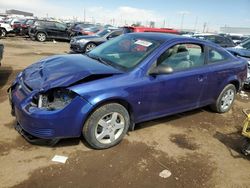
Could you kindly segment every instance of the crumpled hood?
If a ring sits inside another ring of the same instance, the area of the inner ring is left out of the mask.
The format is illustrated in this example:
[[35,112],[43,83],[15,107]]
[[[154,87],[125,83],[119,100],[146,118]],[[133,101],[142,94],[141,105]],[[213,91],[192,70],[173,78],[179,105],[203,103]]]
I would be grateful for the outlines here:
[[246,57],[250,58],[250,50],[249,50],[242,48],[237,47],[233,48],[226,48],[229,52],[234,53],[235,53],[240,56],[245,57]]
[[95,75],[118,74],[122,72],[110,66],[105,65],[101,63],[86,56],[79,54],[73,54],[71,55],[60,55],[49,57],[34,64],[28,67],[24,70],[22,74],[22,78],[25,84],[33,90],[45,91],[51,88],[60,87],[66,87],[91,75]]

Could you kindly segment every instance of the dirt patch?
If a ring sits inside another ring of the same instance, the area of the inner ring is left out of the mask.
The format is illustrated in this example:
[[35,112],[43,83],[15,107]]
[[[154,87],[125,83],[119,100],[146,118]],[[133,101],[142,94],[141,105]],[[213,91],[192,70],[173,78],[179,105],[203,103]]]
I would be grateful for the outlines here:
[[7,155],[9,154],[7,153],[9,153],[11,149],[16,149],[22,151],[26,151],[30,149],[37,147],[33,145],[32,145],[25,140],[24,139],[20,134],[20,137],[17,137],[16,139],[9,143],[7,142],[2,142],[1,140],[0,145],[0,156]]
[[[121,144],[108,150],[103,150],[99,151],[93,150],[85,152],[78,151],[70,156],[68,161],[63,165],[60,164],[38,169],[32,173],[29,179],[14,187],[97,187],[103,187],[104,185],[108,185],[108,187],[193,187],[210,187],[214,184],[211,181],[211,176],[214,170],[213,164],[208,161],[204,161],[204,156],[195,153],[178,159],[169,158],[167,154],[156,150],[142,143],[130,143],[124,140]],[[172,176],[167,179],[159,178],[159,173],[166,168],[172,172]]]
[[12,70],[12,68],[8,67],[4,67],[4,68],[0,70],[0,102],[1,102],[5,101],[8,97],[7,90],[11,83],[15,78],[18,73],[22,71],[20,70]]
[[14,48],[27,49],[31,48],[31,46],[23,44],[9,43],[5,45],[5,47]]
[[183,134],[172,134],[174,135],[170,135],[170,140],[181,148],[185,149],[194,150],[198,149],[199,148],[197,144],[195,143],[194,142],[192,139],[187,137],[187,135]]
[[[28,150],[32,148],[34,148],[37,146],[32,145],[25,140],[20,134],[16,139],[10,142],[2,141],[0,141],[0,156],[8,155],[10,151],[10,150],[15,149],[22,151],[24,151]],[[13,125],[15,124],[15,121],[12,122],[7,124],[4,124],[4,126],[10,129],[14,129]]]

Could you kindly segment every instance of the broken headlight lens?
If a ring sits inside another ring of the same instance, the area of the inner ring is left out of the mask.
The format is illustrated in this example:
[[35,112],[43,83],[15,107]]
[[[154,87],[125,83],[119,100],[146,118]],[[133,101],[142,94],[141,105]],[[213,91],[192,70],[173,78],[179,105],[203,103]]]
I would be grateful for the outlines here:
[[76,95],[75,93],[69,90],[65,89],[52,89],[54,90],[50,90],[45,93],[41,94],[39,94],[36,100],[37,106],[39,108],[54,111],[52,110],[57,110],[62,109],[69,104]]

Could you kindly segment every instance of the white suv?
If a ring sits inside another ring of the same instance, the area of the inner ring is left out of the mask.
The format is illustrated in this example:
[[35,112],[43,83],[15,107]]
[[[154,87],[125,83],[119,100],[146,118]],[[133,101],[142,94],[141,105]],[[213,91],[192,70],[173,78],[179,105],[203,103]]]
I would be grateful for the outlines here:
[[0,23],[0,37],[4,37],[9,33],[15,32],[13,30],[13,29],[10,24],[6,23]]

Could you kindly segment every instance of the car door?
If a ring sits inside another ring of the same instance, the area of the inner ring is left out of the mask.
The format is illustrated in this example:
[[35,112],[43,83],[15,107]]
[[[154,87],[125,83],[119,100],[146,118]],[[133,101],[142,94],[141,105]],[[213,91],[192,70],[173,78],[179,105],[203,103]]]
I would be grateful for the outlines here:
[[69,33],[68,33],[66,25],[63,25],[65,24],[55,22],[55,30],[54,28],[55,33],[55,37],[61,39],[68,39],[69,37]]
[[206,59],[207,65],[207,81],[206,92],[203,93],[202,97],[202,101],[205,103],[209,104],[213,103],[227,83],[228,79],[232,75],[234,75],[234,69],[232,69],[232,61],[231,56],[227,53],[218,48],[212,47],[207,47],[206,52],[207,50],[207,61]]
[[44,26],[47,34],[49,38],[56,38],[56,30],[55,23],[53,22],[45,22],[45,25]]
[[143,101],[141,104],[141,113],[142,115],[140,120],[145,120],[166,115],[184,111],[199,107],[203,91],[206,86],[207,74],[207,70],[204,65],[205,65],[204,60],[204,48],[201,44],[185,43],[181,44],[176,44],[169,48],[164,51],[155,61],[151,68],[154,66],[164,65],[172,68],[173,72],[169,74],[155,75],[157,76],[146,75],[144,83],[146,84],[142,87],[143,97]]

